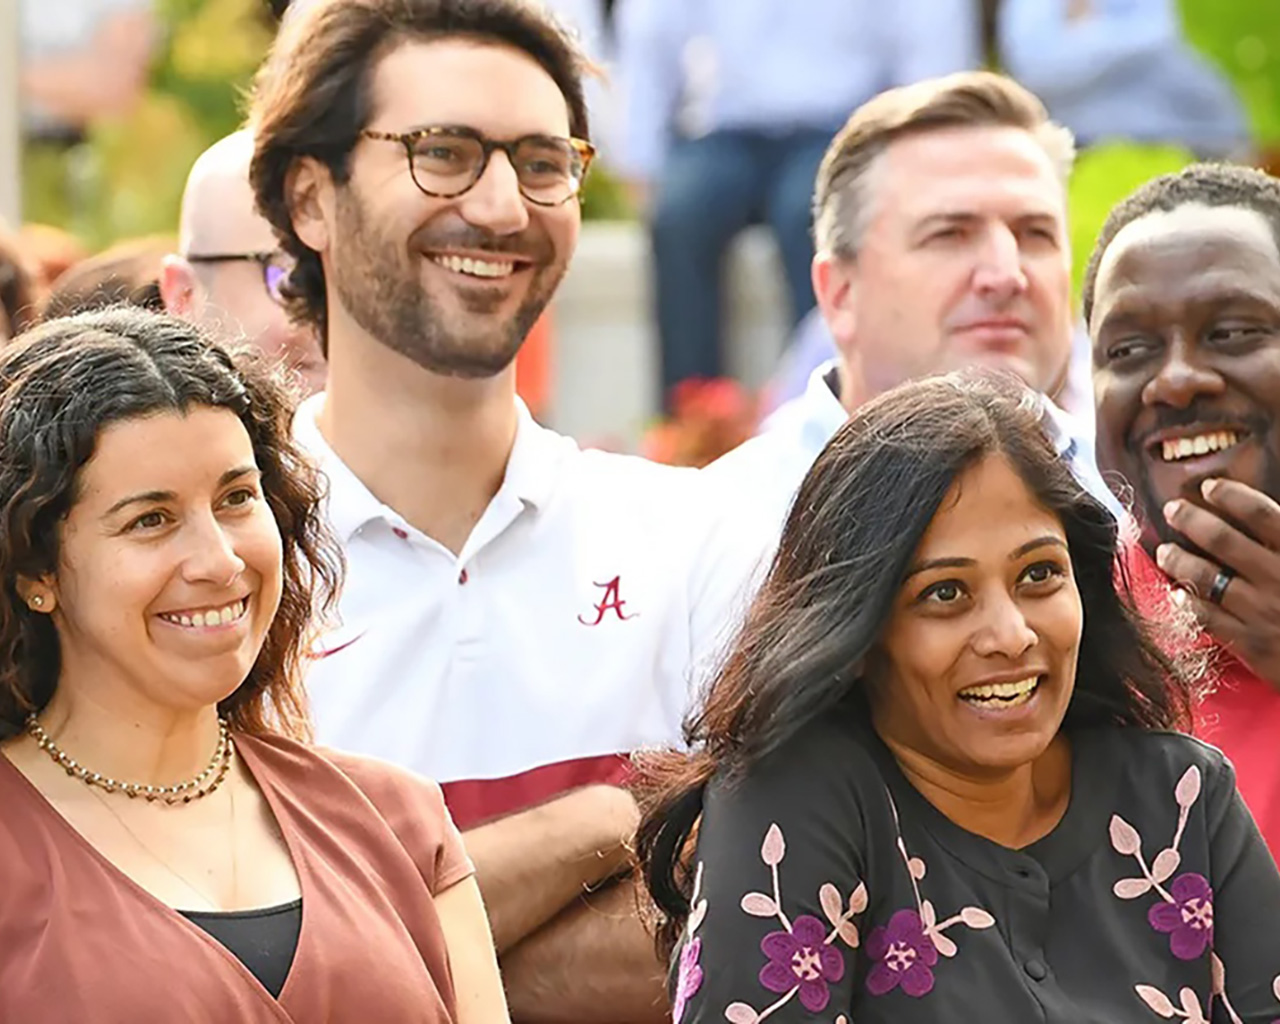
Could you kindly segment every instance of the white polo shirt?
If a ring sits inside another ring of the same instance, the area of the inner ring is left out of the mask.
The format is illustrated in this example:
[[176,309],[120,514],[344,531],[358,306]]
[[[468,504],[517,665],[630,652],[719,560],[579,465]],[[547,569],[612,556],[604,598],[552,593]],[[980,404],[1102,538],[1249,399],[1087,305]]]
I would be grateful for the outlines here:
[[687,584],[699,484],[696,471],[658,465],[642,459],[579,449],[574,441],[537,425],[521,402],[516,437],[504,481],[458,556],[417,530],[376,498],[327,445],[315,424],[323,395],[304,403],[295,422],[295,436],[319,462],[330,483],[329,517],[346,551],[348,571],[339,606],[342,623],[323,640],[307,676],[319,742],[395,762],[440,781],[461,827],[525,807],[574,786],[623,777],[626,754],[645,745],[678,743],[693,649]]

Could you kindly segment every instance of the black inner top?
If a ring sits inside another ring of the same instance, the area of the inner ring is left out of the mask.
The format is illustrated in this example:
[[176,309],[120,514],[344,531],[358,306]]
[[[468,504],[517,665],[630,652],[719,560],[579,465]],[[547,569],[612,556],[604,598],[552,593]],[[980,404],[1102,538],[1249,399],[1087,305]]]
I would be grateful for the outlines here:
[[302,902],[300,898],[289,903],[273,907],[230,912],[178,911],[182,915],[218,941],[240,960],[243,964],[276,999],[280,996],[294,958],[302,924]]

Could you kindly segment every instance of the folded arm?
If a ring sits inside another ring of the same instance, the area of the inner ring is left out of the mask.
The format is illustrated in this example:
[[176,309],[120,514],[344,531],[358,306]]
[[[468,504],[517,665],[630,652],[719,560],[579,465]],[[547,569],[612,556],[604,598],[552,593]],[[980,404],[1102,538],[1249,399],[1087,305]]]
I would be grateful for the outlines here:
[[569,1021],[579,1024],[657,1024],[670,1019],[669,1006],[664,987],[664,968],[657,955],[653,936],[643,923],[643,897],[632,877],[583,897],[540,930],[510,951],[504,961],[504,977],[514,1019],[523,1024]]
[[586,891],[625,869],[629,855],[626,845],[639,820],[635,802],[626,791],[612,786],[598,785],[585,787],[538,806],[467,831],[463,837],[487,908],[496,946],[500,956],[545,924]]

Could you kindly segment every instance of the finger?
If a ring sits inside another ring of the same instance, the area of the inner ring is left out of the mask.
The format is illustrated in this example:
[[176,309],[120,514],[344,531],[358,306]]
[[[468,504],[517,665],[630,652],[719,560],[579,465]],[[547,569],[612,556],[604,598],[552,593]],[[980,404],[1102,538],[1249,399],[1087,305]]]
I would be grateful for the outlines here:
[[1238,655],[1245,650],[1250,634],[1248,627],[1238,618],[1223,607],[1208,602],[1192,595],[1188,597],[1192,611],[1205,630],[1218,642],[1226,646]]
[[1205,552],[1215,561],[1242,575],[1262,575],[1266,578],[1280,578],[1280,555],[1263,546],[1221,518],[1214,512],[1179,498],[1164,505],[1165,519],[1172,528]]
[[[1176,544],[1162,544],[1156,550],[1156,562],[1166,574],[1190,591],[1193,598],[1209,605],[1208,596],[1222,566],[1190,552]],[[1231,580],[1217,605],[1241,621],[1252,620],[1251,614],[1257,606],[1255,598],[1256,590],[1248,580],[1234,574]]]
[[1268,495],[1238,481],[1226,479],[1211,479],[1204,482],[1200,488],[1207,502],[1240,524],[1248,534],[1261,544],[1280,551],[1280,504]]
[[[1242,619],[1218,607],[1189,596],[1192,609],[1209,635],[1224,648],[1259,675],[1274,682],[1280,682],[1274,671],[1269,676],[1263,665],[1276,666],[1276,657],[1280,650],[1280,642],[1277,638],[1274,625],[1263,624],[1259,619]],[[1277,621],[1273,616],[1270,623]]]

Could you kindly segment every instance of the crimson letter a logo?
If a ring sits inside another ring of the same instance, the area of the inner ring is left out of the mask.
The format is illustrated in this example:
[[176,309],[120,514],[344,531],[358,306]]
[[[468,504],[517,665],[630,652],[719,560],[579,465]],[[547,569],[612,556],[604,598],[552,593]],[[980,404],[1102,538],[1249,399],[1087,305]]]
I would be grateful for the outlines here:
[[620,576],[616,576],[611,580],[605,583],[594,582],[593,585],[604,590],[600,603],[594,606],[595,617],[594,621],[590,621],[580,614],[577,619],[583,624],[589,626],[597,626],[602,622],[606,612],[613,611],[621,622],[637,617],[639,613],[625,614],[625,602],[620,595]]

